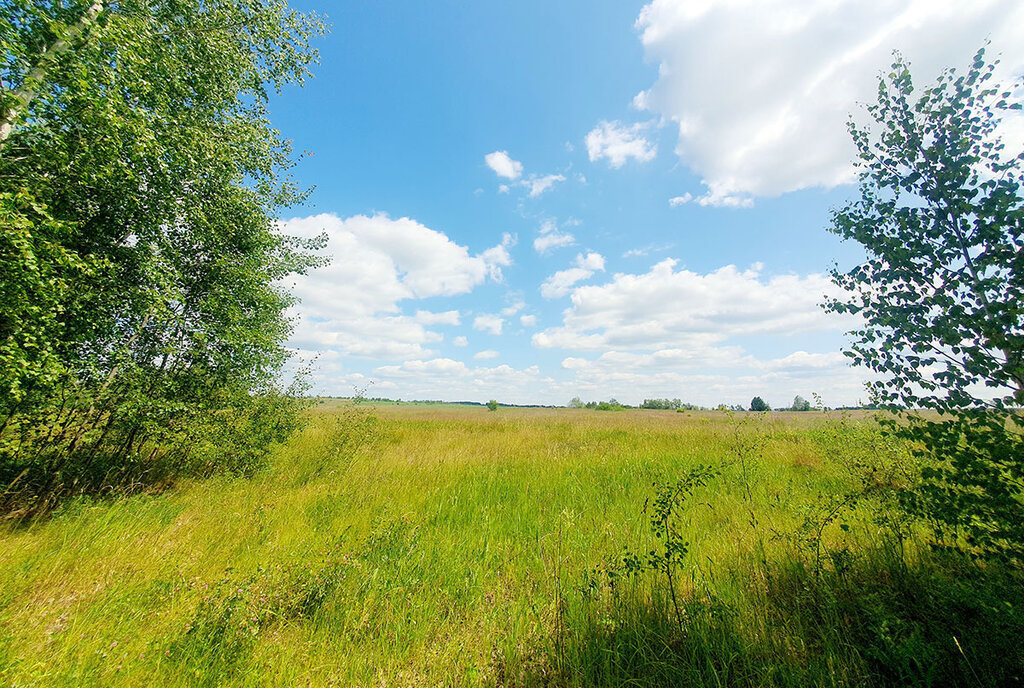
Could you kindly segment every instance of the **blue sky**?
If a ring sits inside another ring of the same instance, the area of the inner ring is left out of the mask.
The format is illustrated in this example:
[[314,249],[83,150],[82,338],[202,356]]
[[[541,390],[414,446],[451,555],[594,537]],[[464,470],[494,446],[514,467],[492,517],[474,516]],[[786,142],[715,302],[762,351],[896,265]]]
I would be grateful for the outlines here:
[[563,404],[573,397],[638,402],[647,397],[671,397],[702,404],[747,403],[757,393],[776,406],[818,392],[832,406],[863,400],[863,371],[849,369],[840,352],[852,323],[827,315],[817,306],[831,290],[825,273],[831,265],[852,266],[861,254],[826,231],[830,210],[856,194],[845,122],[869,97],[894,48],[910,58],[919,83],[930,81],[945,65],[963,65],[987,37],[1010,72],[1024,66],[1024,11],[1018,2],[805,1],[499,2],[314,3],[303,0],[292,5],[327,14],[333,31],[318,43],[322,61],[304,89],[291,89],[273,102],[273,121],[305,156],[293,171],[300,183],[316,187],[308,204],[284,214],[284,231],[307,236],[328,232],[331,265],[290,282],[300,299],[292,344],[304,359],[316,357],[313,386],[320,393],[347,395],[370,384],[370,396]]

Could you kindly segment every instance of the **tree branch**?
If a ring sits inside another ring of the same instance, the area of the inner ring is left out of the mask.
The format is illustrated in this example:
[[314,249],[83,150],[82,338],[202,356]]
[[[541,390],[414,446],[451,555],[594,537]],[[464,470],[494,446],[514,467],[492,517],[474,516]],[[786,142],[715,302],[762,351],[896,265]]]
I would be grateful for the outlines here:
[[12,132],[17,121],[23,117],[30,104],[36,97],[51,66],[61,54],[70,49],[75,41],[95,24],[97,18],[104,8],[104,0],[94,0],[75,24],[68,28],[65,35],[44,49],[34,67],[28,72],[21,85],[10,94],[13,104],[0,114],[0,151]]

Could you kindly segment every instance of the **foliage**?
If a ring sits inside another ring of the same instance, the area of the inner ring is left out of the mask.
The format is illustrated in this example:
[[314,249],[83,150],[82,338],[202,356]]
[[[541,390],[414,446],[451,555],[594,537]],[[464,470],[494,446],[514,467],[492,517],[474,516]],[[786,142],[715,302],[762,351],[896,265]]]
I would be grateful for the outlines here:
[[614,398],[604,401],[591,401],[584,403],[577,396],[569,402],[569,408],[575,408],[597,410],[607,411],[612,410],[623,410],[630,407],[619,402]]
[[666,410],[675,410],[681,408],[682,402],[678,399],[644,399],[639,408],[647,409]]
[[486,406],[487,406],[488,410],[492,412],[497,411],[499,404],[496,400],[492,399],[487,402]]
[[7,484],[21,474],[19,497],[93,489],[118,472],[138,475],[185,468],[247,470],[265,459],[268,443],[283,436],[295,407],[274,380],[287,356],[283,343],[291,327],[283,311],[291,300],[278,284],[289,273],[312,265],[307,251],[318,246],[278,235],[275,217],[281,207],[304,197],[286,175],[291,159],[289,145],[268,122],[268,90],[302,82],[316,56],[308,40],[323,29],[317,17],[299,14],[277,0],[239,1],[145,0],[3,2],[6,21],[0,24],[0,78],[7,88],[0,97],[0,224],[0,478]]
[[849,127],[859,153],[861,198],[833,212],[831,231],[865,246],[869,260],[849,271],[832,270],[833,281],[849,295],[827,303],[828,310],[855,314],[863,320],[848,355],[879,375],[870,385],[875,401],[885,408],[935,409],[939,416],[911,412],[905,422],[891,425],[891,430],[913,442],[921,455],[930,459],[921,488],[908,496],[908,505],[931,520],[955,542],[958,537],[974,555],[1024,561],[1024,457],[1021,420],[1014,407],[1024,402],[1024,201],[1021,191],[1024,154],[1006,153],[997,136],[1002,111],[1020,109],[1019,91],[994,83],[996,63],[986,62],[983,48],[963,75],[946,69],[934,84],[916,95],[908,64],[898,56],[889,73],[880,80],[877,102],[866,109],[876,128]]
[[750,411],[761,412],[770,411],[770,407],[761,397],[757,396],[752,399],[750,406]]
[[708,466],[696,466],[677,479],[657,486],[655,497],[650,506],[650,530],[658,541],[658,546],[651,549],[644,558],[627,551],[623,556],[623,568],[628,575],[635,575],[647,570],[652,570],[664,574],[668,586],[677,623],[681,632],[683,625],[683,620],[679,605],[675,579],[680,575],[680,569],[690,549],[690,544],[681,533],[678,521],[681,515],[680,510],[699,488],[704,487],[720,473]]
[[[877,399],[888,404],[949,410],[985,407],[1001,408],[1024,401],[1024,323],[1024,252],[1024,198],[1020,193],[1022,157],[1005,154],[997,136],[1000,110],[1021,107],[1008,101],[1014,94],[991,83],[996,63],[986,63],[982,49],[964,76],[948,69],[915,99],[909,66],[900,58],[879,85],[878,102],[866,108],[879,130],[861,129],[851,123],[850,130],[861,156],[860,199],[834,212],[831,231],[865,246],[870,260],[848,272],[832,271],[836,283],[853,294],[849,302],[831,301],[831,310],[858,314],[866,322],[849,354],[855,361],[884,376],[870,386]],[[992,394],[980,397],[973,388],[983,386]]]
[[690,411],[697,410],[704,410],[703,407],[694,404],[682,402],[679,398],[671,399],[645,399],[638,408],[644,409],[667,410],[686,410]]
[[798,394],[794,399],[789,411],[806,412],[811,410],[811,406],[810,402]]

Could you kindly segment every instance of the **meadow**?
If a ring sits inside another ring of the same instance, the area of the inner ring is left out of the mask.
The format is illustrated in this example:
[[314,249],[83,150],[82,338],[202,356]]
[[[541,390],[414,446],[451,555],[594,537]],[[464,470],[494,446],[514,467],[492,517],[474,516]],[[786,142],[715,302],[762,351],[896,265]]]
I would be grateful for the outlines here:
[[[0,685],[11,686],[321,686],[1007,685],[1021,680],[1024,595],[1017,574],[932,551],[927,527],[903,516],[894,495],[917,472],[904,448],[883,437],[867,414],[615,411],[398,405],[358,406],[328,400],[309,410],[305,427],[275,451],[271,466],[252,477],[218,477],[179,483],[159,493],[68,502],[51,515],[0,527]],[[652,527],[666,508],[670,544]]]

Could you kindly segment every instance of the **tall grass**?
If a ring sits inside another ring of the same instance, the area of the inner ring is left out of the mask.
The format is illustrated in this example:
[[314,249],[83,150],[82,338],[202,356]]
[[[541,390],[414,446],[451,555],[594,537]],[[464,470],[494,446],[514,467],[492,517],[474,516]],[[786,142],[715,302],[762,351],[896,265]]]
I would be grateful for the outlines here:
[[[883,489],[867,490],[865,480],[899,462],[898,447],[880,447],[867,419],[828,425],[818,414],[779,414],[747,424],[721,413],[627,412],[396,406],[375,408],[371,416],[335,401],[310,410],[310,424],[278,453],[270,469],[252,478],[221,477],[182,484],[174,491],[107,501],[77,500],[46,519],[6,527],[0,537],[0,685],[104,685],[231,686],[328,685],[704,685],[1003,684],[1024,664],[1019,646],[1021,587],[1013,573],[982,571],[958,561],[936,559],[922,543],[926,533],[889,513]],[[679,624],[658,571],[628,575],[620,570],[623,550],[644,553],[657,546],[646,507],[661,485],[700,464],[714,464],[721,474],[683,503],[677,523],[690,547],[675,581],[683,623]],[[1001,663],[986,661],[987,652],[999,652]]]

